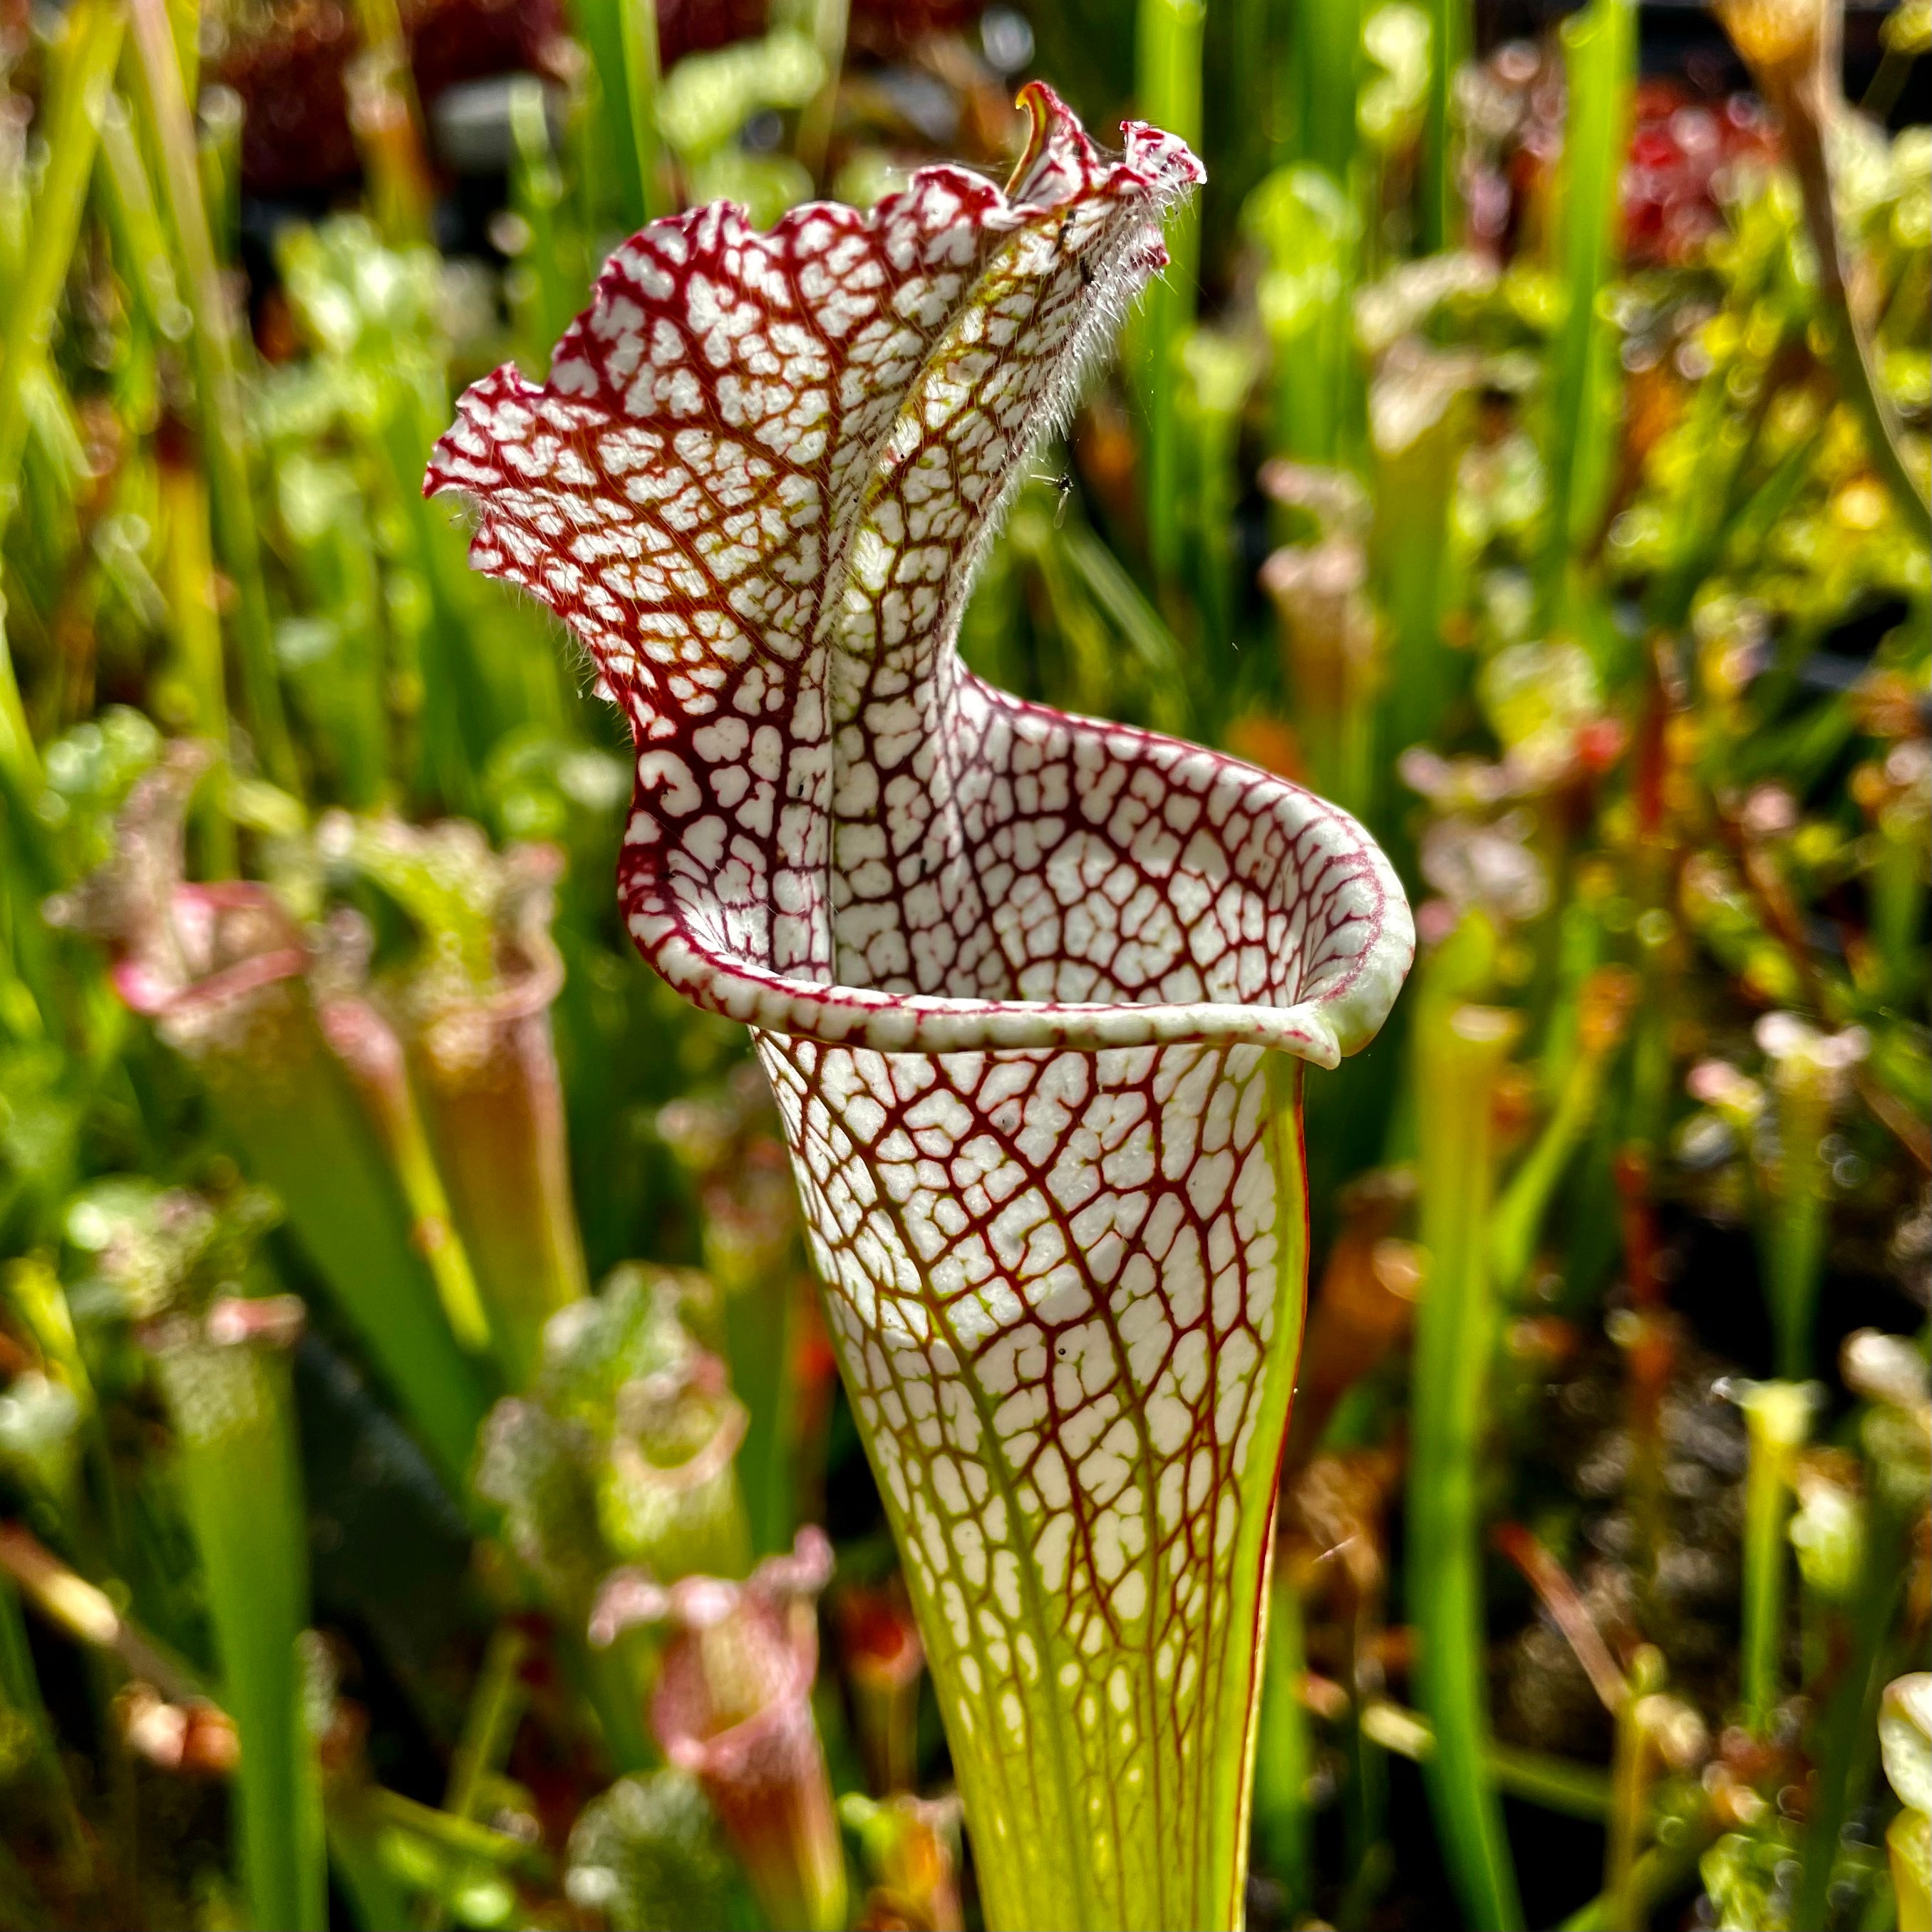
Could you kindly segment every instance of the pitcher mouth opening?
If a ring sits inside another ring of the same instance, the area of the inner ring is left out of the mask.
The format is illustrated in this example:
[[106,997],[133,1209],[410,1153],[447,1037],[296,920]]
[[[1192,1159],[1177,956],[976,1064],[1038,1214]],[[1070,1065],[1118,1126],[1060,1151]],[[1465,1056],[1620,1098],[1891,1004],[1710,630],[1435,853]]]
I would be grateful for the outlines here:
[[[1216,781],[1238,782],[1254,814],[1275,814],[1313,842],[1294,879],[1242,880],[1232,862],[1198,884],[1204,892],[1227,886],[1287,900],[1286,910],[1320,902],[1300,941],[1294,998],[1239,998],[1209,989],[1190,998],[986,997],[884,988],[850,978],[814,980],[783,972],[743,952],[708,942],[702,902],[632,883],[628,926],[640,953],[673,987],[704,1007],[765,1030],[820,1042],[887,1052],[1046,1049],[1094,1051],[1174,1045],[1249,1044],[1282,1051],[1328,1069],[1367,1043],[1380,1028],[1412,962],[1415,936],[1403,887],[1374,840],[1351,816],[1300,786],[1222,754],[1204,752],[1132,728],[1095,723],[1088,728],[1140,752],[1188,755],[1207,760]],[[1057,724],[1088,724],[1053,713]]]

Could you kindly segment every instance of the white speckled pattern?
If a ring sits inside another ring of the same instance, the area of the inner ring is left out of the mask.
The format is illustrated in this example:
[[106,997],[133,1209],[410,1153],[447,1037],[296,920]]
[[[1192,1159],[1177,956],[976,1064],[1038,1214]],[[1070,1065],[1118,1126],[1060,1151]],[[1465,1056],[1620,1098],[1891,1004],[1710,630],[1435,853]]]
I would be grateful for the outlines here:
[[1135,293],[1163,262],[1160,218],[1201,176],[1181,143],[1130,124],[1123,158],[1102,155],[1048,89],[1030,88],[1034,138],[1006,194],[958,169],[929,169],[869,215],[814,204],[759,236],[728,206],[655,224],[616,253],[541,388],[506,368],[469,392],[428,479],[477,503],[476,566],[526,587],[565,617],[633,726],[639,763],[620,885],[640,950],[692,999],[750,1022],[784,1118],[844,1372],[899,1536],[977,1843],[989,1924],[1218,1925],[1238,1919],[1262,1569],[1298,1341],[1305,1255],[1295,1070],[1265,1048],[1328,1066],[1372,1036],[1408,970],[1413,935],[1400,884],[1354,820],[1297,787],[1211,752],[1020,703],[967,674],[953,646],[973,568],[1006,497]]

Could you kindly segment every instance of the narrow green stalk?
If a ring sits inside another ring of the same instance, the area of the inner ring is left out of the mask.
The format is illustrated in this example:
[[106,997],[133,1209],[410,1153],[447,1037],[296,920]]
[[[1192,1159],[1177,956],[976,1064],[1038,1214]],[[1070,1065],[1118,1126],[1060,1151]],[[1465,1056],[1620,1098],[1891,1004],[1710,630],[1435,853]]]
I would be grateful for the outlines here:
[[552,144],[544,86],[532,76],[522,76],[512,83],[508,107],[514,154],[512,177],[512,206],[529,227],[529,242],[519,260],[518,273],[528,278],[519,355],[524,366],[534,378],[545,374],[551,346],[580,307],[588,279],[580,231],[568,218],[568,188]]
[[1544,1004],[1543,1033],[1538,1056],[1538,1084],[1543,1094],[1560,1094],[1564,1090],[1582,1045],[1583,990],[1603,962],[1606,948],[1599,892],[1572,900],[1558,914],[1546,944],[1548,948],[1546,983],[1550,989]]
[[[1168,218],[1166,228],[1170,266],[1146,288],[1136,332],[1145,421],[1144,500],[1152,566],[1157,582],[1168,584],[1179,572],[1184,547],[1178,409],[1181,345],[1193,323],[1198,294],[1199,215],[1192,203]],[[1198,148],[1202,135],[1202,57],[1206,13],[1205,0],[1138,0],[1136,94],[1142,116]]]
[[[595,152],[594,163],[586,169],[586,227],[592,232],[607,217],[628,232],[644,220],[644,189],[639,172],[638,145],[632,134],[630,95],[622,80],[626,72],[622,9],[629,0],[572,0],[568,11],[573,31],[586,50],[588,104],[582,142],[586,154]],[[598,200],[589,185],[593,180],[607,184],[608,207]]]
[[[31,380],[38,375],[52,335],[61,295],[77,238],[109,92],[123,38],[126,20],[116,0],[78,0],[68,14],[50,82],[46,118],[47,164],[22,254],[19,279],[9,290],[0,347],[0,538],[3,538],[18,496],[29,426]],[[40,766],[4,636],[4,600],[0,597],[0,764],[10,782],[26,792],[38,785]]]
[[200,0],[165,0],[166,18],[175,46],[176,61],[184,98],[192,103],[199,101],[202,80],[200,38],[201,10]]
[[1336,464],[1359,436],[1362,394],[1354,347],[1352,308],[1361,242],[1361,218],[1349,195],[1325,170],[1299,164],[1268,176],[1251,194],[1243,211],[1242,225],[1265,249],[1268,262],[1256,286],[1256,307],[1270,346],[1272,363],[1269,440],[1273,453],[1309,463]]
[[272,1069],[238,1057],[230,1064],[203,1061],[202,1070],[248,1172],[274,1188],[284,1200],[291,1223],[380,1370],[397,1391],[438,1467],[460,1494],[476,1434],[488,1404],[476,1365],[463,1353],[444,1316],[428,1267],[416,1244],[414,1219],[365,1114],[314,1022],[293,1015]]
[[547,1875],[550,1864],[543,1850],[522,1838],[425,1804],[380,1786],[370,1786],[366,1796],[371,1813],[380,1822],[418,1835],[454,1854],[508,1870],[526,1872],[540,1878]]
[[1779,1371],[1787,1377],[1802,1377],[1811,1366],[1811,1337],[1818,1292],[1822,1280],[1826,1234],[1823,1202],[1816,1187],[1807,1185],[1810,1168],[1820,1166],[1814,1145],[1786,1157],[1784,1186],[1777,1198],[1762,1252],[1768,1273],[1769,1297]]
[[1490,1763],[1481,1567],[1480,1480],[1484,1460],[1484,1396],[1496,1338],[1496,1307],[1490,1264],[1494,1088],[1520,1025],[1515,1016],[1497,1009],[1459,1005],[1436,994],[1417,1018],[1416,1076],[1419,1095],[1420,1234],[1432,1261],[1416,1331],[1409,1465],[1407,1562],[1412,1622],[1416,1630],[1418,1700],[1434,1729],[1438,1748],[1429,1765],[1429,1786],[1448,1868],[1468,1922],[1489,1932],[1509,1932],[1524,1924]]
[[1184,652],[1172,632],[1114,554],[1085,524],[1070,525],[1049,547],[1052,562],[1064,565],[1119,633],[1123,641],[1143,666],[1150,686],[1149,702],[1151,721],[1158,729],[1176,733],[1187,730],[1190,709],[1185,686]]
[[799,1490],[796,1458],[796,1298],[790,1252],[780,1267],[741,1282],[727,1280],[724,1310],[724,1340],[732,1388],[747,1410],[746,1436],[735,1458],[754,1553],[762,1556],[788,1549],[796,1529]]
[[1648,1828],[1649,1792],[1654,1756],[1651,1730],[1651,1700],[1660,1692],[1664,1679],[1664,1659],[1654,1646],[1645,1645],[1633,1660],[1620,1706],[1615,1713],[1616,1732],[1612,1778],[1612,1800],[1606,1852],[1604,1889],[1613,1924],[1636,1927],[1643,1924],[1646,1901],[1637,1884],[1638,1863]]
[[1357,107],[1362,76],[1361,25],[1365,9],[1361,0],[1322,0],[1322,4],[1298,5],[1291,10],[1291,84],[1298,98],[1297,157],[1320,168],[1337,187],[1346,187],[1358,152]]
[[485,1779],[495,1773],[508,1754],[524,1702],[520,1672],[529,1648],[528,1640],[517,1627],[506,1624],[494,1633],[480,1670],[461,1736],[452,1758],[444,1808],[455,1816],[473,1818]]
[[364,50],[350,62],[345,75],[351,124],[356,135],[370,190],[370,203],[384,240],[393,247],[428,243],[430,238],[433,196],[422,130],[422,118],[397,0],[358,0],[356,10]]
[[1911,1566],[1909,1554],[1912,1525],[1924,1504],[1924,1465],[1913,1444],[1914,1426],[1910,1418],[1880,1408],[1867,1415],[1863,1431],[1868,1458],[1862,1556],[1856,1585],[1836,1620],[1829,1684],[1814,1730],[1813,1779],[1792,1922],[1797,1927],[1828,1923],[1829,1896],[1848,1817],[1869,1796],[1869,1742],[1877,1721],[1894,1614]]
[[1515,1170],[1497,1202],[1492,1221],[1491,1264],[1496,1292],[1507,1298],[1520,1287],[1534,1258],[1535,1245],[1558,1185],[1596,1116],[1611,1058],[1622,1037],[1624,1021],[1636,990],[1630,975],[1615,970],[1594,976],[1580,995],[1580,1018],[1578,1044],[1554,1108],[1536,1142]]
[[1594,1767],[1574,1764],[1556,1756],[1492,1742],[1485,1752],[1485,1762],[1497,1791],[1557,1814],[1594,1821],[1604,1818],[1614,1808],[1615,1793],[1610,1780]]
[[[1613,1800],[1610,1781],[1600,1770],[1491,1741],[1484,1743],[1480,1756],[1487,1775],[1495,1788],[1562,1815],[1597,1821],[1607,1816]],[[1420,1765],[1432,1766],[1437,1762],[1437,1731],[1426,1718],[1385,1700],[1376,1698],[1366,1704],[1361,1714],[1364,1732],[1383,1748]]]
[[1456,73],[1472,53],[1473,35],[1471,0],[1426,0],[1430,26],[1430,82],[1420,159],[1418,237],[1422,252],[1432,253],[1456,244],[1462,210],[1452,139],[1454,122],[1451,110]]
[[[1090,714],[1103,715],[1118,706],[1124,670],[1118,643],[1144,641],[1128,630],[1118,641],[1102,610],[1108,610],[1084,566],[1098,554],[1142,610],[1152,610],[1112,554],[1089,530],[1055,528],[1042,502],[1024,501],[1009,526],[1007,548],[1011,557],[1029,567],[1044,596],[1048,622],[1064,654],[1060,680],[1070,704]],[[1168,710],[1189,708],[1188,684],[1178,651],[1163,668],[1150,676],[1150,711],[1158,694]],[[1076,547],[1084,539],[1085,556],[1076,562]]]
[[236,592],[236,632],[248,724],[265,773],[286,790],[298,791],[298,772],[276,673],[273,634],[248,454],[244,408],[232,319],[210,232],[194,137],[172,27],[164,0],[129,0],[131,22],[153,146],[161,158],[164,195],[184,268],[188,302],[194,316],[193,347],[199,422],[218,547]]
[[657,95],[661,76],[656,0],[613,0],[617,17],[628,116],[640,193],[641,220],[650,220],[670,212],[662,179],[663,151],[657,123]]
[[28,427],[29,378],[38,370],[52,337],[61,296],[77,239],[106,105],[125,28],[125,17],[112,0],[80,0],[68,16],[50,76],[46,118],[48,158],[20,266],[20,280],[8,292],[0,383],[0,531],[16,503]]
[[1596,520],[1611,459],[1612,438],[1604,414],[1612,331],[1598,310],[1599,298],[1615,267],[1618,250],[1622,178],[1636,59],[1636,8],[1630,0],[1593,0],[1590,6],[1564,23],[1562,32],[1568,86],[1559,203],[1561,230],[1557,252],[1566,305],[1552,362],[1546,458],[1550,483],[1542,567],[1542,591],[1546,619],[1554,615],[1572,549]]
[[1234,0],[1226,34],[1232,86],[1230,103],[1234,182],[1244,190],[1285,155],[1276,152],[1288,130],[1280,110],[1280,86],[1276,75],[1286,50],[1280,44],[1286,23],[1270,0]]
[[345,1800],[332,1790],[326,1812],[327,1846],[332,1875],[347,1900],[352,1918],[364,1932],[389,1932],[390,1928],[408,1926],[412,1922],[411,1900],[385,1862],[380,1829],[358,1798]]
[[1306,1669],[1304,1610],[1298,1585],[1281,1563],[1279,1550],[1270,1591],[1270,1610],[1255,1770],[1255,1837],[1258,1855],[1264,1869],[1285,1888],[1285,1916],[1290,1924],[1313,1906],[1316,1875],[1313,1817],[1306,1794],[1315,1761],[1309,1714],[1302,1702],[1301,1683]]
[[[1696,1874],[1699,1859],[1710,1841],[1708,1832],[1689,1834],[1679,1843],[1654,1847],[1635,1861],[1622,1905],[1606,1893],[1600,1894],[1562,1922],[1558,1932],[1629,1932],[1629,1928],[1644,1926],[1655,1903],[1676,1892]],[[1625,1910],[1634,1910],[1639,1915],[1633,1918],[1621,1916]]]
[[1771,1382],[1736,1384],[1732,1395],[1744,1413],[1749,1439],[1743,1539],[1742,1625],[1740,1642],[1741,1694],[1747,1723],[1760,1737],[1767,1736],[1781,1697],[1788,1552],[1786,1526],[1790,1507],[1792,1461],[1809,1434],[1819,1390],[1817,1384]]
[[211,234],[218,260],[233,260],[238,249],[241,234],[242,141],[246,105],[234,89],[217,83],[202,88],[195,100],[197,154]]
[[1193,601],[1200,614],[1202,650],[1195,655],[1210,688],[1196,702],[1211,722],[1234,669],[1234,620],[1242,589],[1235,526],[1238,501],[1245,484],[1238,452],[1242,414],[1257,368],[1247,344],[1220,332],[1203,328],[1192,331],[1182,346],[1182,364],[1186,379],[1178,426],[1185,430],[1188,544]]
[[1820,320],[1826,336],[1828,360],[1844,400],[1858,422],[1869,461],[1891,496],[1906,530],[1923,543],[1931,509],[1924,482],[1907,469],[1902,449],[1902,430],[1895,404],[1878,379],[1870,342],[1851,309],[1820,122],[1808,108],[1786,115],[1785,135],[1788,157],[1800,182],[1806,223],[1819,266]]
[[562,690],[554,655],[533,648],[534,639],[506,623],[500,610],[492,610],[466,563],[467,536],[442,507],[423,498],[419,477],[446,406],[442,370],[419,364],[381,370],[385,391],[374,438],[374,453],[385,466],[407,556],[427,595],[422,648],[430,705],[424,723],[435,782],[449,809],[477,815],[482,810],[482,776],[489,753],[503,733],[518,725],[562,724]]
[[1388,1750],[1372,1736],[1369,1720],[1370,1705],[1358,1698],[1354,1719],[1346,1735],[1348,1790],[1344,1826],[1346,1862],[1351,1875],[1336,1914],[1338,1927],[1351,1932],[1367,1923],[1394,1870],[1394,1853],[1388,1827]]
[[162,1344],[156,1369],[172,1425],[182,1492],[202,1568],[226,1706],[236,1723],[242,1748],[237,1778],[239,1862],[255,1927],[262,1932],[325,1932],[328,1921],[322,1820],[314,1748],[304,1720],[298,1641],[308,1618],[307,1545],[286,1359],[247,1342],[217,1342],[196,1334]]
[[111,93],[103,113],[100,134],[105,224],[119,257],[120,278],[139,314],[161,342],[184,340],[192,327],[192,317],[181,299],[169,241],[136,134],[134,118],[124,93]]
[[[471,1697],[461,1736],[452,1754],[443,1808],[448,1815],[466,1820],[474,1820],[484,1800],[488,1780],[497,1773],[512,1745],[524,1708],[525,1696],[520,1672],[530,1645],[521,1630],[507,1624],[493,1632]],[[425,1932],[435,1932],[446,1920],[440,1901],[427,1916]]]
[[[230,745],[229,717],[206,490],[200,471],[169,446],[164,437],[158,466],[157,490],[161,515],[164,589],[181,681],[191,703],[194,731],[226,754]],[[237,871],[234,821],[217,800],[208,800],[197,808],[195,820],[203,877],[232,878]]]
[[330,1046],[352,1079],[381,1140],[412,1216],[410,1244],[422,1256],[436,1282],[438,1299],[452,1334],[466,1352],[478,1355],[490,1348],[493,1333],[466,1249],[455,1228],[452,1207],[406,1070],[400,1043],[386,1021],[365,1001],[345,998],[329,1002],[321,1015]]

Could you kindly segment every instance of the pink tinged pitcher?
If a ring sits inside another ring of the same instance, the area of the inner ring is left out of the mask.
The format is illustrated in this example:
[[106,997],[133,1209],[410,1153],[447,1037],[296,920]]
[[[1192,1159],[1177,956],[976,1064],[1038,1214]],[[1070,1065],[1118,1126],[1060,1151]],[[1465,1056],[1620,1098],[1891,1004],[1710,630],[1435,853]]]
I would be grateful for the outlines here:
[[694,1002],[748,1022],[779,1101],[843,1371],[894,1522],[965,1802],[990,1926],[1228,1927],[1240,1921],[1273,1497],[1300,1331],[1306,1250],[1298,1085],[1302,1061],[1330,1067],[1375,1034],[1411,962],[1409,910],[1384,857],[1352,818],[1296,787],[1212,752],[1021,702],[968,674],[954,645],[972,574],[1006,501],[1165,253],[1160,221],[1202,178],[1182,142],[1129,123],[1124,157],[1102,154],[1048,88],[1032,86],[1030,142],[1006,192],[957,167],[928,168],[870,213],[813,203],[760,236],[728,204],[653,224],[616,253],[539,387],[506,366],[469,391],[426,481],[474,502],[476,566],[528,589],[566,620],[633,728],[638,771],[620,888],[639,950]]

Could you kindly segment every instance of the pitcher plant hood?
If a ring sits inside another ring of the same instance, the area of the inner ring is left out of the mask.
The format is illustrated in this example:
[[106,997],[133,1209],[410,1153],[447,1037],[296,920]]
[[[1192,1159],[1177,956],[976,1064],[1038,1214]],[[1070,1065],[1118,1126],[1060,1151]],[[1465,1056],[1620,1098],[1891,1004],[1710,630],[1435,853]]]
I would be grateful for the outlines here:
[[566,620],[632,726],[639,756],[620,886],[634,940],[660,974],[695,1002],[773,1032],[891,1052],[1249,1040],[1330,1065],[1374,1034],[1406,973],[1413,942],[1406,900],[1383,856],[1352,820],[1295,786],[1227,758],[1123,727],[1070,717],[993,690],[964,668],[954,643],[975,566],[1035,446],[1060,424],[1131,300],[1166,261],[1160,223],[1203,177],[1180,140],[1130,122],[1120,158],[1101,152],[1048,87],[1024,91],[1032,136],[1006,191],[958,166],[928,167],[870,212],[813,202],[760,235],[728,202],[652,224],[616,251],[540,386],[507,365],[471,388],[430,461],[425,489],[462,492],[478,512],[472,562],[533,594]]

